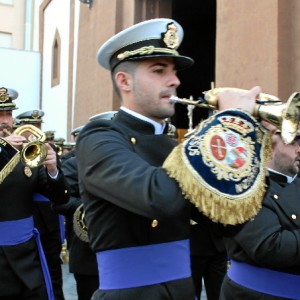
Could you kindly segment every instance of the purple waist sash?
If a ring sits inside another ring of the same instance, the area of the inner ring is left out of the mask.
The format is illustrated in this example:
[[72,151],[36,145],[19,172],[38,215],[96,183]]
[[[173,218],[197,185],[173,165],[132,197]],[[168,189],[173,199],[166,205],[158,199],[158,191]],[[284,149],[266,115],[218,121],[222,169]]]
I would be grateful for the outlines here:
[[39,193],[34,193],[33,200],[33,201],[42,202],[50,202],[50,200],[46,197],[43,195]]
[[164,282],[191,277],[190,263],[189,240],[182,240],[173,242],[125,248],[103,251],[96,253],[97,257],[100,285],[99,289],[104,290],[128,288],[157,284]]
[[40,239],[38,230],[34,226],[33,217],[21,219],[20,220],[6,221],[0,222],[0,246],[8,246],[17,245],[25,242],[34,237],[36,241],[38,248],[42,269],[46,285],[49,300],[54,300],[53,288],[45,256],[42,247]]
[[296,275],[272,270],[270,269],[257,267],[249,264],[239,262],[232,260],[231,265],[228,271],[228,277],[238,284],[247,288],[266,294],[282,297],[294,299],[300,299],[300,275]]

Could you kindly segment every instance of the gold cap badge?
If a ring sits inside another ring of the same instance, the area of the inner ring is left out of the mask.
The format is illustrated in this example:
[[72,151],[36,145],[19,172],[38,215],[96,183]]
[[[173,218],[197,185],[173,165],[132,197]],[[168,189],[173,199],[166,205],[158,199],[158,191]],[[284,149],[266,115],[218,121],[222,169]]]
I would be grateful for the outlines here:
[[7,102],[5,101],[9,100],[9,96],[7,92],[7,89],[3,88],[1,88],[0,91],[0,102]]
[[163,40],[167,47],[171,49],[177,49],[179,45],[179,38],[177,32],[177,28],[175,24],[176,23],[171,23],[167,25],[167,30],[165,34],[164,35]]

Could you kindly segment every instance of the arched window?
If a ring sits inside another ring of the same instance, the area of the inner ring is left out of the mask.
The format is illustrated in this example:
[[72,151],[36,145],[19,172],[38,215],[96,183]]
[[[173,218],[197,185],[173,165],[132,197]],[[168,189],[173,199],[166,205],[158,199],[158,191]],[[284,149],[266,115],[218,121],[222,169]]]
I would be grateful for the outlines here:
[[52,87],[59,84],[60,82],[60,69],[61,47],[61,43],[60,36],[57,30],[56,30],[52,47],[52,83],[51,85]]

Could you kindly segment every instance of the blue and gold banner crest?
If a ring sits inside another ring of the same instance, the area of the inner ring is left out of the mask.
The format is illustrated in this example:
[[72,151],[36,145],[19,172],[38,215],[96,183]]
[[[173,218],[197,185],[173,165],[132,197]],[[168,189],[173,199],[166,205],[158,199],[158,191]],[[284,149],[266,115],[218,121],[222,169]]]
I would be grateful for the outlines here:
[[250,114],[239,110],[227,110],[214,115],[202,122],[192,136],[177,146],[171,153],[163,164],[169,175],[177,180],[187,199],[214,222],[231,225],[241,224],[255,216],[261,207],[261,203],[265,192],[265,181],[266,163],[269,157],[271,149],[270,136]]

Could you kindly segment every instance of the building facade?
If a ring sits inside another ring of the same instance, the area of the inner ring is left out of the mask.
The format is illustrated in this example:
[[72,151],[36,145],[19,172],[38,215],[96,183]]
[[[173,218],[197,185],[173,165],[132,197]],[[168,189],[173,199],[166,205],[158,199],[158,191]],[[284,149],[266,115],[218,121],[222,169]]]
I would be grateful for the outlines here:
[[34,15],[39,10],[39,5],[37,1],[29,0],[20,1],[12,0],[0,0],[0,15],[1,13],[0,23],[0,85],[15,89],[19,92],[19,97],[17,101],[17,106],[20,110],[13,112],[17,114],[27,110],[38,108],[40,107],[40,89],[41,67],[41,54],[38,50],[37,45],[34,45],[34,40],[37,40],[38,34],[38,29],[36,25]]
[[[196,99],[203,96],[203,92],[214,87],[235,87],[247,89],[259,84],[265,93],[277,96],[285,102],[294,91],[300,90],[300,67],[298,43],[300,32],[300,17],[297,13],[300,8],[300,2],[296,0],[184,0],[85,0],[43,0],[37,1],[31,0],[33,16],[31,26],[31,50],[41,54],[40,95],[40,108],[46,111],[45,126],[50,130],[55,130],[59,135],[69,139],[71,130],[88,122],[89,117],[101,112],[118,109],[119,101],[113,90],[109,72],[98,65],[96,55],[99,48],[108,38],[123,29],[137,22],[152,18],[161,17],[175,18],[183,27],[185,32],[184,42],[179,50],[182,54],[193,57],[196,62],[193,67],[180,73],[181,85],[178,90],[178,96]],[[173,122],[177,128],[185,130],[188,126],[187,107],[177,105]],[[197,108],[193,110],[195,124],[208,115],[205,108]],[[0,21],[0,32],[7,32],[4,25]],[[26,0],[22,13],[26,13]],[[27,37],[24,31],[20,36]],[[16,4],[24,1],[12,1]]]

